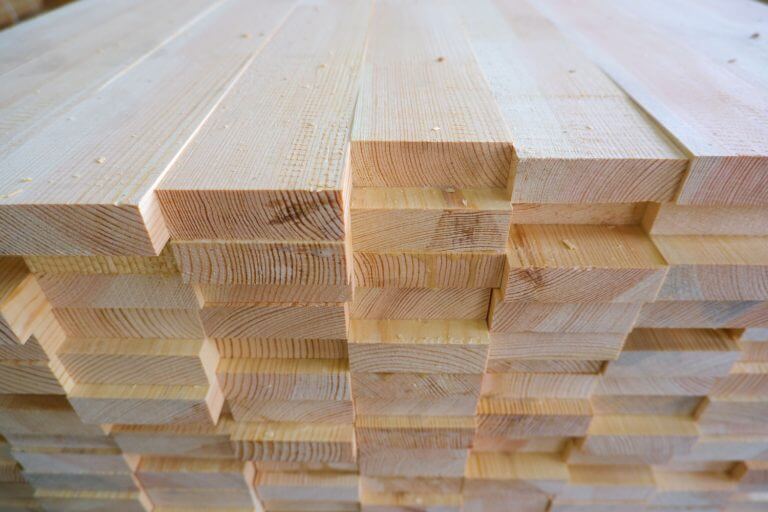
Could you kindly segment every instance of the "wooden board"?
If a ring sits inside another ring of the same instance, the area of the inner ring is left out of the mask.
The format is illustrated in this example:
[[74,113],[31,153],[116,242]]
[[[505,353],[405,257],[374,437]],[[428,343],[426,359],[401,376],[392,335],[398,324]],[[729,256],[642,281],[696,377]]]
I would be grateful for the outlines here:
[[645,113],[614,83],[560,34],[555,27],[524,0],[484,1],[464,8],[470,42],[511,133],[516,150],[511,187],[513,203],[622,203],[644,201],[665,201],[672,198],[685,169],[686,158]]
[[[727,61],[717,62],[708,55],[696,51],[696,45],[679,30],[669,31],[656,27],[639,17],[623,16],[621,2],[610,3],[593,0],[577,6],[564,0],[539,0],[536,5],[606,70],[608,74],[673,136],[693,158],[675,202],[682,204],[711,205],[765,205],[768,200],[766,181],[767,128],[752,114],[768,109],[768,99],[762,87],[730,72]],[[627,33],[637,34],[632,38],[625,37]]]
[[[384,0],[377,2],[375,16],[371,23],[366,61],[351,139],[353,184],[357,187],[407,187],[506,188],[513,154],[512,146],[507,129],[466,38],[461,20],[453,6],[429,2],[414,4]],[[412,94],[418,90],[418,101]]]

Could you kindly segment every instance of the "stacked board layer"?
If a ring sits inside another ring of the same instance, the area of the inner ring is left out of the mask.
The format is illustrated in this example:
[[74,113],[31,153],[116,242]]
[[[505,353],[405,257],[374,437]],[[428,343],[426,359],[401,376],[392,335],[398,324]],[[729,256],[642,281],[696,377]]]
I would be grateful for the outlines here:
[[0,511],[465,512],[749,512],[768,509],[768,6],[748,0],[374,0],[82,0],[0,33]]

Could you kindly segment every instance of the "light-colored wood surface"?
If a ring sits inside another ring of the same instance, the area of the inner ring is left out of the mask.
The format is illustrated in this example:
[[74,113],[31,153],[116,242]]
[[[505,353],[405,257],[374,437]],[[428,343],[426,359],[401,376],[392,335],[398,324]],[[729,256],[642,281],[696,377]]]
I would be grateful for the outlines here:
[[765,509],[768,468],[768,269],[765,160],[768,8],[751,0],[586,0],[279,0],[78,1],[0,33],[0,510],[220,512],[739,512]]
[[[667,30],[653,22],[652,8],[623,15],[623,2],[601,2],[597,0],[576,3],[570,0],[537,0],[536,5],[557,23],[559,27],[604,68],[608,74],[672,135],[692,157],[690,165],[676,199],[681,204],[765,205],[768,199],[766,183],[767,128],[759,113],[768,109],[768,98],[764,87],[731,71],[728,67],[738,62],[737,54],[721,61],[697,49],[697,42],[702,36],[690,37],[683,29]],[[744,33],[744,46],[752,34]],[[677,15],[676,19],[685,20],[684,16]],[[629,33],[635,34],[631,39],[625,36]]]

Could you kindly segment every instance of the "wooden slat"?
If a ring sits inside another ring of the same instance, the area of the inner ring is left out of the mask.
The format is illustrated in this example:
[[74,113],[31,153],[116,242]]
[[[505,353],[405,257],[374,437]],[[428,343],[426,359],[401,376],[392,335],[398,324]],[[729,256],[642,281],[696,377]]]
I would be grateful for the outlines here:
[[[357,68],[361,65],[370,6],[368,2],[329,1],[314,6],[304,5],[296,8],[262,53],[254,59],[197,135],[196,144],[183,154],[157,190],[171,234],[180,239],[206,239],[343,240],[349,176],[347,145],[358,86]],[[221,152],[222,145],[238,150]],[[258,27],[238,32],[253,32]],[[220,171],[211,174],[211,167]]]
[[611,202],[664,201],[672,198],[686,165],[685,157],[644,112],[639,109],[626,94],[561,35],[553,25],[524,0],[506,0],[497,2],[483,2],[466,7],[467,28],[471,44],[511,133],[516,155],[511,191],[513,203],[607,203]]
[[[3,158],[4,173],[0,182],[2,231],[0,249],[4,253],[89,255],[96,254],[157,255],[168,238],[168,231],[160,213],[153,187],[241,75],[253,55],[268,41],[267,32],[273,30],[287,14],[291,4],[286,2],[262,4],[236,1],[228,2],[153,54],[101,89],[100,93],[82,101],[67,114],[26,140]],[[240,37],[244,34],[255,34],[249,38]]]
[[765,205],[768,200],[766,190],[768,145],[767,128],[755,113],[768,110],[768,99],[763,88],[729,71],[729,62],[717,62],[708,55],[696,50],[696,43],[691,43],[682,30],[666,31],[635,17],[625,16],[620,2],[601,2],[597,0],[576,4],[567,0],[539,0],[535,3],[595,59],[620,86],[667,130],[692,156],[690,167],[677,197],[677,203],[704,205],[724,204],[733,205]]
[[353,182],[356,187],[417,187],[506,188],[513,153],[507,129],[466,38],[461,20],[452,5],[434,2],[411,3],[382,0],[376,3],[375,15],[371,23],[367,55],[352,135],[352,162]]

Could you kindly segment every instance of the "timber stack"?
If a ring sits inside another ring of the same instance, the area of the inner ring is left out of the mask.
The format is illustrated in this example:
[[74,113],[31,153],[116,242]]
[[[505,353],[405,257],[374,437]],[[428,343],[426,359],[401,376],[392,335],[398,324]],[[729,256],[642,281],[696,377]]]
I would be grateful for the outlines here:
[[479,0],[81,0],[0,33],[0,510],[18,511],[417,512],[755,511],[768,509],[768,9],[753,0]]

